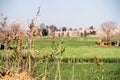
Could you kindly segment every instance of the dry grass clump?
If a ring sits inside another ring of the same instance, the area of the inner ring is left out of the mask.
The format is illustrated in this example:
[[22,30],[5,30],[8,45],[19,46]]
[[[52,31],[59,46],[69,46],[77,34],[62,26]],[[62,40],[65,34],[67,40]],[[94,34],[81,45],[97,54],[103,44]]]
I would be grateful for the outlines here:
[[16,73],[12,71],[11,72],[9,71],[5,74],[7,75],[1,76],[0,80],[35,80],[29,75],[30,74],[24,71],[19,73],[18,72]]
[[100,66],[100,62],[98,58],[95,56],[94,59],[95,64],[98,66]]
[[[17,22],[13,22],[9,27],[7,24],[7,19],[6,17],[4,18],[3,16],[3,20],[0,21],[0,38],[1,36],[0,40],[1,40],[3,45],[5,46],[3,54],[4,59],[1,59],[2,61],[4,60],[4,66],[3,64],[0,68],[0,80],[35,80],[31,77],[33,70],[32,66],[33,60],[33,55],[35,59],[35,57],[33,51],[34,53],[33,44],[33,37],[37,35],[38,31],[37,33],[37,28],[35,27],[34,20],[36,19],[32,19],[30,24],[27,26],[31,29],[29,31],[21,30],[20,28],[21,26],[22,25]],[[36,67],[41,62],[44,56],[43,55],[37,63],[36,61]],[[26,47],[24,47],[23,41],[25,41],[26,45]],[[42,80],[46,80],[45,78],[47,77],[43,77]],[[39,12],[36,13],[39,14]]]
[[[24,57],[25,53],[23,55],[22,51],[23,53],[23,40],[25,40],[25,31],[24,33],[21,29],[20,31],[20,27],[21,27],[19,23],[15,22],[10,25],[10,30],[9,28],[8,30],[9,25],[8,27],[7,24],[6,18],[4,18],[3,21],[0,22],[1,25],[0,30],[0,34],[4,36],[1,36],[1,40],[3,45],[5,46],[3,55],[4,57],[4,61],[5,65],[2,65],[2,69],[4,66],[4,70],[0,70],[0,80],[18,80],[16,79],[21,80],[31,80],[30,75],[29,76],[28,71],[30,72],[31,70],[31,54],[28,55],[30,56],[25,56]],[[24,60],[22,59],[26,58],[29,60],[26,63],[28,63],[27,67],[26,64],[23,63],[25,63]],[[31,48],[28,47],[30,47],[32,46],[32,42],[31,44],[30,42],[31,45],[27,45],[29,46],[27,47],[31,50]],[[7,52],[10,51],[10,47],[12,50],[11,52]],[[12,54],[12,58],[11,59],[10,54]],[[26,66],[26,69],[24,69],[24,66]],[[19,72],[18,70],[20,69],[21,71]],[[31,39],[26,39],[29,40]],[[14,68],[11,67],[13,66]],[[30,34],[32,34],[31,32]],[[29,43],[29,41],[27,42]]]

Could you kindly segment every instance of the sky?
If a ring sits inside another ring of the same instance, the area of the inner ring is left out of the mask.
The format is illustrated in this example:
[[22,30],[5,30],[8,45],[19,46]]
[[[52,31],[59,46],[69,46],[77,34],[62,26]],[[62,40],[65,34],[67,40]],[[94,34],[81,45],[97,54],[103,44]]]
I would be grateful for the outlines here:
[[58,27],[58,28],[62,28],[64,26],[68,28],[78,28],[82,27],[83,28],[87,28],[91,26],[93,26],[96,28],[100,27],[100,24],[107,21],[112,21],[116,22],[116,24],[120,25],[120,0],[0,0],[0,13],[4,14],[4,16],[8,16],[8,20],[11,21],[29,21],[35,17],[37,11],[39,6],[40,6],[40,16],[35,22],[35,23],[38,27],[41,23],[45,23],[45,25],[52,25],[52,24]]

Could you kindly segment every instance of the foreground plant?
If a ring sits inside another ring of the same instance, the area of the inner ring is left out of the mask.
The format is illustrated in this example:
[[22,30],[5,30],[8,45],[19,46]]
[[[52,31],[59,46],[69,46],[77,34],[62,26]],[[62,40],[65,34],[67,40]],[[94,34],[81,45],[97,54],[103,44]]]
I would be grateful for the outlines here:
[[[4,77],[9,76],[13,77],[15,74],[19,74],[25,71],[26,72],[30,74],[32,69],[32,61],[33,55],[31,55],[32,53],[32,45],[33,45],[32,43],[33,39],[32,39],[33,37],[31,36],[35,36],[37,33],[35,26],[33,23],[33,19],[32,22],[30,25],[30,32],[29,30],[27,35],[27,31],[23,30],[20,29],[21,25],[20,24],[16,22],[10,25],[10,26],[7,25],[7,17],[6,17],[2,20],[4,21],[0,21],[0,37],[2,38],[0,38],[2,42],[4,45],[4,55],[3,53],[4,58],[1,61],[5,60],[5,68],[3,64],[2,66],[2,70],[0,72],[0,77],[2,78],[6,78]],[[29,41],[26,41],[28,44],[26,50],[29,49],[29,52],[24,52],[24,48],[25,48],[23,44],[23,40],[24,41],[26,40],[25,39]],[[32,79],[28,79],[26,80],[30,80]],[[1,18],[3,15],[0,16]],[[36,16],[38,16],[37,14]],[[9,28],[7,27],[11,27]],[[38,15],[38,12],[37,13]]]

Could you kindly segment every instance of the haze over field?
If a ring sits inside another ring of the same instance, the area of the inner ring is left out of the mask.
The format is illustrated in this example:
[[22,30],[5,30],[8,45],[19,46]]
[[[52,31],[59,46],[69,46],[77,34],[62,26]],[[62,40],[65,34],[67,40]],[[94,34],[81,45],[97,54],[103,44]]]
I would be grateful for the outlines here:
[[49,25],[53,24],[57,26],[57,27],[61,27],[65,26],[69,28],[71,27],[74,28],[85,27],[89,27],[93,25],[95,27],[99,27],[100,24],[107,21],[113,21],[120,25],[120,10],[119,8],[120,0],[0,0],[0,12],[9,17],[9,21],[15,20],[24,21],[22,22],[27,21],[27,19],[31,20],[35,15],[38,8],[40,5],[40,18],[36,21],[36,25],[40,25],[42,23],[46,23],[44,24]]

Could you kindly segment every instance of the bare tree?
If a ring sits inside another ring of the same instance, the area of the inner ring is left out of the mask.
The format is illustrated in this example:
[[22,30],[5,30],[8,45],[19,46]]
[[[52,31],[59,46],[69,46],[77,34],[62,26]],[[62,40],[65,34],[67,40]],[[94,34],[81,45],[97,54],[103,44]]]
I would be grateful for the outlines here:
[[50,25],[49,28],[50,29],[49,33],[52,37],[53,36],[55,31],[58,30],[56,26],[54,25]]
[[109,22],[105,22],[101,24],[101,29],[103,32],[105,36],[104,36],[107,41],[109,41],[113,36],[113,32],[117,27],[116,23],[111,21],[107,21]]
[[42,36],[42,32],[45,27],[45,24],[43,23],[41,23],[39,28],[38,29],[39,35]]
[[45,27],[45,24],[43,23],[41,25],[40,23],[40,28],[41,32]]
[[52,32],[55,32],[57,29],[58,28],[54,25],[50,25],[49,27]]
[[113,36],[116,38],[120,38],[120,27],[117,27],[113,32]]

